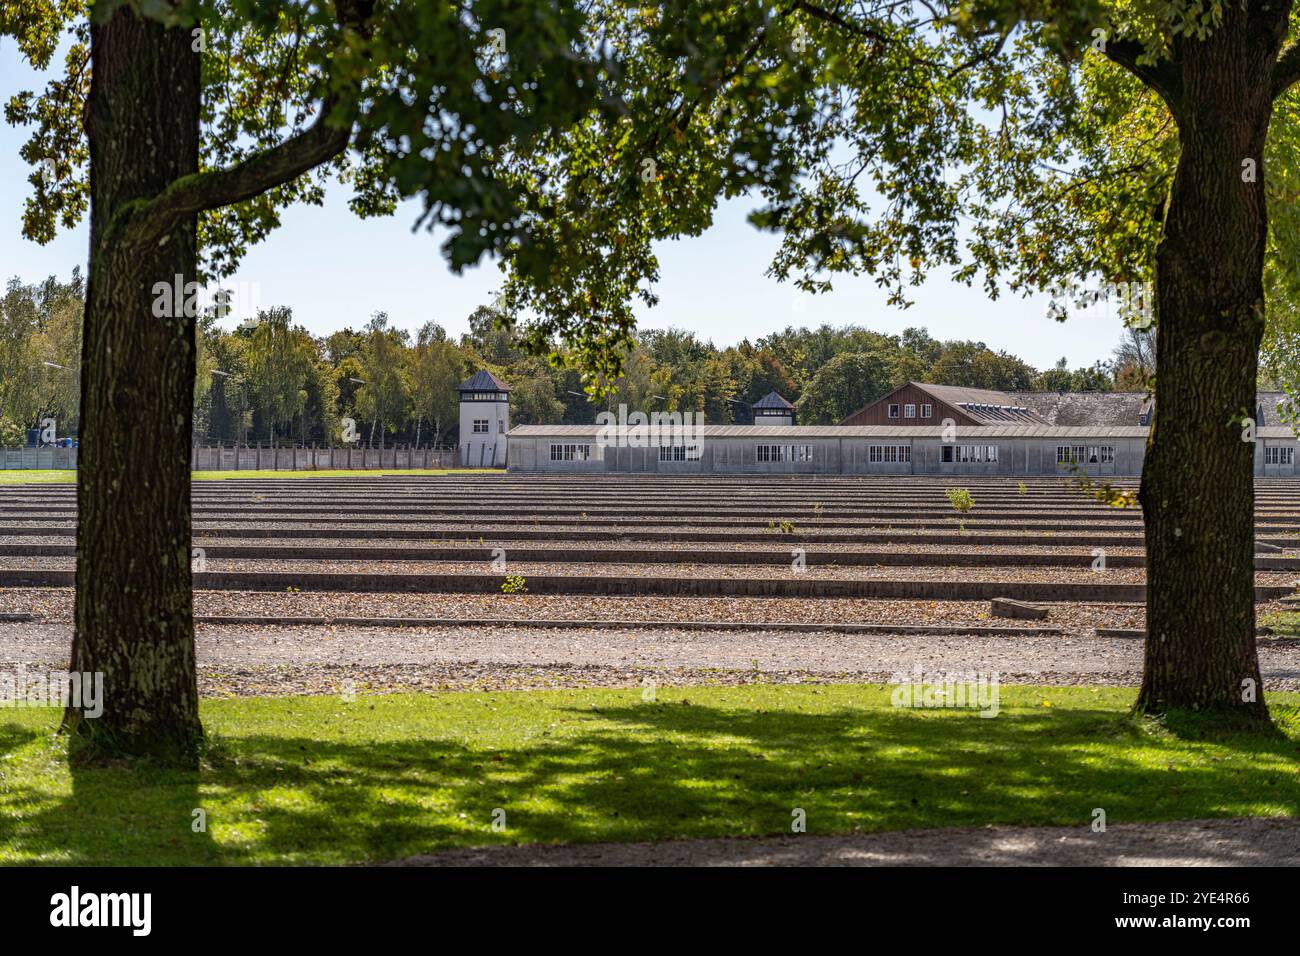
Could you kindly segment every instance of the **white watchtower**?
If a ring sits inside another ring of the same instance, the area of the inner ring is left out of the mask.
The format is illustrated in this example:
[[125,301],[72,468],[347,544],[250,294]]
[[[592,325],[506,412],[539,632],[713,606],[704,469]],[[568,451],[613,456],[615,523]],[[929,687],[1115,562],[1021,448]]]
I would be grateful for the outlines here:
[[481,370],[459,386],[459,450],[462,467],[504,467],[506,463],[506,434],[509,429],[509,387],[486,370]]

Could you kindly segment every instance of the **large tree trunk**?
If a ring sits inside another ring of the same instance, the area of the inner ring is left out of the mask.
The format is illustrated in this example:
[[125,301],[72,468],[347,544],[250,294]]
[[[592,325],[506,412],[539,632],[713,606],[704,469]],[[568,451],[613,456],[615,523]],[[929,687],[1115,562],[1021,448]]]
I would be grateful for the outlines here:
[[1175,107],[1182,150],[1156,259],[1157,344],[1156,407],[1140,492],[1145,519],[1147,568],[1147,643],[1138,710],[1152,715],[1177,710],[1215,711],[1267,722],[1255,638],[1254,569],[1254,436],[1242,423],[1255,417],[1257,357],[1264,327],[1263,267],[1267,230],[1263,169],[1264,144],[1271,113],[1271,65],[1279,49],[1257,27],[1248,30],[1243,10],[1226,7],[1224,24],[1205,42],[1180,42],[1181,106]]
[[159,244],[126,242],[133,201],[152,197],[179,177],[198,172],[200,65],[188,32],[142,20],[123,7],[106,23],[91,26],[93,75],[88,109],[90,153],[91,243],[82,364],[81,435],[79,468],[76,625],[72,651],[73,670],[104,673],[104,713],[95,720],[69,709],[65,721],[75,758],[148,755],[169,762],[192,763],[202,738],[196,685],[191,590],[190,414],[195,374],[194,319],[175,301],[164,318],[154,315],[155,283],[194,282],[197,262],[195,221],[189,216]]

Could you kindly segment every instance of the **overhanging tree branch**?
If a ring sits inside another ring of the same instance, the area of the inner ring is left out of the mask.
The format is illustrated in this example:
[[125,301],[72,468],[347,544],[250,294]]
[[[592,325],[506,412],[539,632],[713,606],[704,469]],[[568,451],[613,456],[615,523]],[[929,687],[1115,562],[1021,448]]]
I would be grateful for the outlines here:
[[337,101],[328,97],[322,104],[317,118],[308,128],[275,146],[234,166],[181,178],[135,211],[132,217],[131,239],[140,242],[160,241],[184,217],[250,199],[270,189],[288,182],[340,154],[349,144],[351,137],[350,125],[339,128],[330,125],[330,114]]
[[888,43],[888,37],[864,23],[850,21],[837,12],[803,0],[795,0],[791,7],[803,12],[814,18],[833,25],[862,39],[870,40],[880,43]]
[[1130,40],[1107,39],[1102,53],[1113,62],[1123,67],[1149,87],[1157,92],[1172,109],[1178,105],[1182,97],[1182,78],[1171,61],[1167,60],[1155,64],[1139,63],[1147,49],[1142,43]]
[[[125,226],[129,233],[123,237],[127,242],[147,243],[160,241],[187,216],[247,200],[292,180],[342,153],[351,141],[351,121],[337,121],[332,115],[339,102],[337,95],[327,94],[322,99],[317,117],[310,126],[273,147],[231,167],[196,174],[178,179],[156,196],[134,207]],[[344,33],[352,32],[369,37],[369,23],[377,0],[335,0],[336,19]],[[331,77],[327,75],[323,81],[326,91],[332,88]]]
[[1274,98],[1281,95],[1300,80],[1300,39],[1293,42],[1282,51],[1274,67],[1273,86],[1273,94]]

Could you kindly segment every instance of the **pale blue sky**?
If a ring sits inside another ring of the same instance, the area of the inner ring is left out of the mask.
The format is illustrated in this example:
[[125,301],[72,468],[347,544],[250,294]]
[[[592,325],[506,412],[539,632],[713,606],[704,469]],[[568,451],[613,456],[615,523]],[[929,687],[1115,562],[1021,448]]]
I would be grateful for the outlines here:
[[[912,309],[892,308],[870,278],[836,278],[833,293],[807,297],[763,275],[779,240],[750,227],[744,219],[753,202],[741,199],[722,206],[714,226],[701,237],[660,244],[660,305],[639,312],[642,327],[690,329],[721,347],[795,325],[858,324],[888,334],[921,325],[937,338],[977,339],[1017,355],[1041,369],[1066,356],[1071,369],[1108,358],[1121,333],[1121,322],[1104,306],[1060,324],[1048,318],[1046,297],[989,299],[981,292],[935,276],[915,292]],[[256,293],[258,305],[290,305],[298,322],[317,335],[364,323],[373,311],[387,311],[394,326],[413,330],[432,318],[456,336],[465,331],[473,308],[491,301],[501,278],[495,262],[487,261],[457,277],[439,255],[440,237],[410,230],[418,210],[413,202],[388,219],[361,221],[347,210],[345,189],[333,187],[324,207],[302,206],[286,211],[282,227],[250,252],[232,282]],[[21,217],[30,169],[17,157],[24,133],[0,123],[0,281],[16,276],[29,283],[54,273],[65,278],[76,264],[85,269],[87,239],[85,225],[42,247],[21,237]],[[21,89],[41,86],[9,41],[0,43],[0,103]]]

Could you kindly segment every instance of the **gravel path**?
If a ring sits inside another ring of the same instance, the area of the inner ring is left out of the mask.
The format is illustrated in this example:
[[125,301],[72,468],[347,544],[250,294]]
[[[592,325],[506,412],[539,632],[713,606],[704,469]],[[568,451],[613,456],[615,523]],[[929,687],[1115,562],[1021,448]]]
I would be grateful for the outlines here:
[[[695,597],[383,593],[195,591],[195,614],[228,616],[401,617],[526,620],[531,619],[566,620],[651,621],[669,624],[676,621],[738,621],[755,623],[990,624],[1004,620],[990,617],[987,601],[917,601],[841,598],[803,599],[760,597],[713,598]],[[1048,624],[1083,634],[1096,627],[1141,628],[1145,619],[1142,605],[1082,603],[1051,604]],[[0,611],[33,613],[47,622],[72,622],[73,596],[72,589],[0,588]],[[1283,606],[1275,603],[1259,609],[1279,610]]]
[[[671,577],[741,579],[788,579],[797,577],[815,580],[998,581],[1013,583],[1059,583],[1140,584],[1145,582],[1144,568],[1110,568],[1096,573],[1089,567],[1036,567],[1013,564],[983,567],[848,566],[807,564],[801,572],[782,565],[649,564],[584,562],[558,563],[509,561],[507,551],[507,563],[503,571],[494,570],[490,562],[438,562],[435,573],[540,576]],[[367,573],[410,573],[426,569],[421,562],[383,561],[361,562],[348,560],[334,561],[228,559],[208,561],[208,570],[251,571],[361,571]],[[1300,578],[1295,571],[1256,571],[1255,578],[1258,585],[1300,586]],[[8,561],[39,560],[64,561],[68,559],[4,559]]]
[[[1135,639],[1113,638],[945,636],[707,631],[521,627],[413,628],[198,626],[197,651],[201,688],[205,694],[269,694],[336,693],[347,679],[368,691],[429,690],[456,688],[505,689],[640,685],[647,680],[662,685],[769,683],[886,683],[918,666],[928,673],[976,671],[994,675],[1007,684],[1134,686],[1141,681],[1142,643]],[[64,667],[71,635],[68,625],[0,625],[0,663]],[[1262,640],[1259,656],[1267,690],[1300,690],[1300,639]]]
[[1197,820],[1139,824],[1111,823],[1104,833],[1093,833],[1089,827],[1031,827],[943,828],[834,836],[803,835],[760,838],[701,839],[647,843],[502,846],[455,850],[394,861],[393,866],[1105,866],[1295,866],[1300,864],[1300,818]]
[[[971,567],[932,567],[861,565],[847,566],[808,564],[798,573],[787,566],[764,564],[649,564],[581,562],[509,562],[507,554],[505,570],[495,570],[490,561],[438,562],[434,568],[425,562],[343,559],[207,559],[207,571],[340,572],[371,574],[402,574],[415,573],[542,576],[676,578],[757,579],[870,580],[1054,583],[1139,584],[1146,582],[1144,568],[1111,568],[1094,572],[1090,566],[1078,567],[1006,565]],[[34,569],[65,570],[75,568],[75,557],[0,557],[0,569]],[[1256,571],[1255,580],[1258,585],[1300,586],[1297,571]]]
[[[574,540],[547,538],[544,532],[531,539],[495,539],[487,535],[468,538],[431,535],[426,539],[353,538],[324,535],[304,537],[293,535],[282,539],[198,531],[194,539],[195,546],[308,547],[324,550],[337,547],[387,549],[424,549],[502,546],[508,552],[513,549],[617,551],[640,546],[655,551],[760,552],[787,555],[798,540],[779,537],[757,541],[694,541],[686,539],[644,542],[630,536],[620,539]],[[1095,555],[1095,546],[1059,541],[1045,535],[1043,544],[986,542],[961,544],[961,552],[969,554],[1049,554],[1067,556],[1089,565]],[[954,545],[920,541],[893,541],[869,542],[853,541],[806,542],[802,546],[810,552],[847,553],[935,554],[950,551]],[[74,545],[75,538],[70,531],[64,534],[0,535],[0,545]],[[1133,545],[1107,545],[1104,549],[1108,556],[1142,556],[1145,550],[1140,535],[1130,535]],[[1264,556],[1299,557],[1300,548],[1281,548]]]
[[[761,534],[779,542],[784,533],[770,529],[765,522],[719,523],[593,522],[538,523],[527,519],[481,518],[455,522],[425,520],[371,519],[278,521],[272,518],[231,517],[220,519],[196,519],[192,525],[195,537],[236,533],[242,528],[264,528],[289,532],[296,538],[315,532],[326,537],[341,529],[421,531],[431,537],[465,541],[465,536],[490,538],[494,531],[530,530],[539,539],[554,531],[615,534],[630,541],[647,532],[665,532],[687,539],[700,534]],[[1084,533],[1129,536],[1138,547],[1144,542],[1141,523],[1078,522],[1075,528],[1056,529],[1026,528],[1002,523],[988,524],[971,521],[966,523],[967,535],[1011,536],[1029,534],[1046,539],[1074,539]],[[878,521],[831,525],[797,521],[794,537],[811,531],[821,535],[852,537],[863,533],[896,535],[901,539],[922,539],[931,535],[951,535],[962,531],[958,522],[933,522],[918,526]],[[34,518],[0,519],[0,525],[54,534],[72,534],[73,528],[65,518],[56,522]],[[1295,532],[1262,525],[1256,529],[1259,536],[1291,535]]]
[[[1070,540],[1085,534],[1121,535],[1132,538],[1136,545],[1142,542],[1141,524],[1116,525],[1103,522],[1085,522],[1048,528],[999,523],[979,524],[968,522],[964,532],[956,522],[908,526],[880,521],[830,524],[797,523],[792,534],[772,530],[764,523],[631,522],[596,522],[584,521],[541,523],[524,519],[490,518],[454,523],[419,521],[277,521],[273,519],[232,518],[216,522],[194,522],[194,534],[231,533],[243,527],[291,531],[295,536],[309,531],[327,534],[342,529],[382,530],[387,529],[412,530],[456,540],[465,536],[490,538],[495,531],[529,531],[534,537],[545,538],[549,532],[579,532],[583,534],[615,535],[632,541],[648,533],[674,535],[688,540],[703,535],[760,535],[775,541],[812,533],[822,536],[891,535],[904,539],[923,539],[928,535],[1029,535]],[[1296,535],[1296,530],[1265,527],[1256,531],[1260,536]]]
[[[775,537],[771,542],[658,541],[647,544],[633,539],[588,541],[572,540],[550,540],[543,535],[534,540],[514,539],[500,543],[509,556],[510,549],[544,548],[557,551],[578,550],[620,550],[641,546],[656,551],[768,552],[789,556],[792,544]],[[814,552],[929,554],[951,551],[951,546],[920,543],[891,542],[887,543],[828,542],[805,545],[807,551]],[[964,553],[1059,554],[1078,558],[1079,562],[1090,563],[1093,557],[1092,547],[1066,544],[1028,545],[971,544],[961,547]],[[321,537],[292,540],[293,546],[328,548],[340,546],[351,547],[366,546],[380,548],[387,546],[413,548],[466,547],[465,539],[430,538],[426,541],[395,541],[390,544],[353,539]],[[196,539],[196,545],[238,545],[264,547],[277,543],[263,538],[243,538],[232,535]],[[1135,547],[1106,547],[1106,555],[1140,555],[1144,552],[1140,539]],[[43,540],[16,537],[5,540],[14,543],[47,543]],[[491,546],[494,542],[486,538],[481,542],[476,538],[469,542],[470,547]],[[48,543],[67,543],[67,539],[53,538]]]

